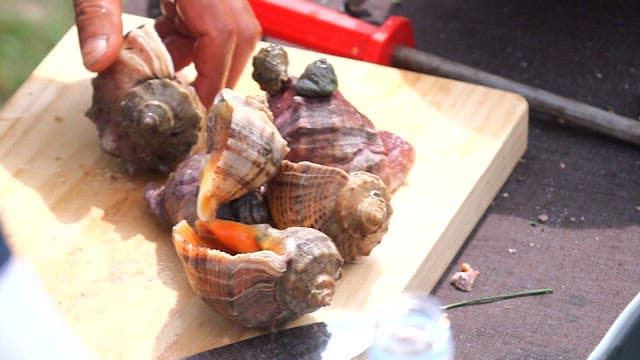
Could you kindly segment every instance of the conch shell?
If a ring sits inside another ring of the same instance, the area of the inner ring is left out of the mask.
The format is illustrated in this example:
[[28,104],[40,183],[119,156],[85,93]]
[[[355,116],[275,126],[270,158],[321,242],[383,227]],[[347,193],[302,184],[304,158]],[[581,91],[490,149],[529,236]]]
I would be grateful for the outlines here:
[[220,220],[214,220],[206,222],[197,221],[195,230],[184,220],[173,228],[173,239],[176,250],[183,263],[191,287],[213,310],[248,327],[275,329],[295,318],[330,304],[335,290],[335,281],[340,278],[343,261],[334,245],[326,235],[314,229],[297,227],[280,230],[275,229],[266,224],[248,225]]
[[208,116],[206,140],[209,152],[206,162],[202,171],[197,203],[198,218],[203,220],[212,219],[221,204],[239,197],[263,185],[276,174],[282,161],[289,150],[285,141],[271,121],[271,113],[266,106],[254,98],[241,96],[229,89],[223,89],[216,97]]
[[177,80],[170,55],[152,26],[146,25],[131,31],[125,36],[124,43],[117,60],[108,68],[100,73],[92,80],[93,92],[92,105],[86,114],[97,126],[103,150],[123,159],[127,168],[131,172],[149,170],[170,171],[189,154],[192,148],[201,138],[200,133],[204,126],[205,110],[192,87]]
[[288,63],[281,63],[283,48],[273,45],[256,54],[260,61],[254,60],[254,72],[261,73],[261,77],[254,77],[263,89],[267,86],[260,81],[265,78],[286,78],[279,87],[269,86],[267,99],[276,125],[290,148],[286,159],[294,162],[309,161],[342,169],[348,172],[360,170],[370,172],[380,176],[387,186],[388,192],[393,193],[404,181],[414,163],[414,150],[410,143],[390,132],[378,131],[370,119],[356,109],[341,93],[337,88],[337,81],[332,66],[322,59],[310,64],[298,80],[286,73]]
[[362,171],[348,173],[340,169],[308,162],[293,163],[285,160],[277,176],[270,181],[267,186],[268,204],[275,226],[282,229],[292,226],[300,226],[316,228],[326,234],[333,240],[345,261],[349,262],[369,253],[379,243],[387,230],[393,210],[390,203],[390,197],[382,180],[376,175]]

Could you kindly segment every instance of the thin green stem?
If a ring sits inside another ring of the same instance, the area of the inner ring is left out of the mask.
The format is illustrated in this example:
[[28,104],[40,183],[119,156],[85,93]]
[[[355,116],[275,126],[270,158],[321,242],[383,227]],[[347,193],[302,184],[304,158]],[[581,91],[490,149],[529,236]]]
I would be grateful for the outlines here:
[[545,288],[543,289],[529,290],[511,293],[469,300],[448,304],[441,307],[444,310],[470,305],[484,304],[507,299],[526,296],[538,295],[549,294],[554,292],[551,288]]

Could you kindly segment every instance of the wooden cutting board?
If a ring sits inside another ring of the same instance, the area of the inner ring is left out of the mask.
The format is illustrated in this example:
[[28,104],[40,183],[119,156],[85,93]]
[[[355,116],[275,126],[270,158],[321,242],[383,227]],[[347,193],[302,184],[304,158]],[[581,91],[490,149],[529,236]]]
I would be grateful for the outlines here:
[[[211,312],[191,290],[170,240],[170,229],[159,225],[148,211],[143,196],[143,185],[160,177],[126,175],[120,163],[100,150],[96,128],[83,114],[90,105],[92,75],[82,67],[75,28],[69,31],[0,112],[0,213],[11,248],[34,269],[75,332],[99,358],[175,358],[256,335],[260,331],[244,329]],[[395,210],[388,233],[369,258],[346,266],[332,305],[291,324],[298,325],[338,315],[344,311],[369,311],[405,289],[431,290],[526,149],[528,109],[525,99],[513,94],[474,85],[331,56],[344,95],[380,128],[398,133],[415,145],[416,162],[405,185],[397,191],[391,203]],[[299,74],[309,62],[326,55],[289,48],[291,74]],[[247,68],[236,90],[244,94],[260,94]],[[150,20],[125,15],[126,30]]]

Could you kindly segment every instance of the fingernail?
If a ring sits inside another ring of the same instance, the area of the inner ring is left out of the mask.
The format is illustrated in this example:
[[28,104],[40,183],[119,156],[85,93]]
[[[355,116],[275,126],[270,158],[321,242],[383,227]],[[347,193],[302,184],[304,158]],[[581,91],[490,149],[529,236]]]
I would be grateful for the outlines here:
[[105,53],[107,49],[107,40],[106,36],[97,36],[88,39],[84,44],[82,51],[82,55],[85,66],[89,67],[95,63],[100,60]]

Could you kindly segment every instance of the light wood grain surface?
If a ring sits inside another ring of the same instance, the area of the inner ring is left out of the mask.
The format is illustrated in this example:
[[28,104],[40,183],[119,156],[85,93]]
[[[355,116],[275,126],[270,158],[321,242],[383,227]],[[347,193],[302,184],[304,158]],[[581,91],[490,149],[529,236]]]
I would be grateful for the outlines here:
[[[191,290],[170,240],[170,229],[159,225],[148,211],[141,188],[159,176],[128,176],[119,162],[100,150],[96,128],[83,114],[90,105],[92,75],[82,67],[75,29],[71,29],[0,112],[0,213],[11,248],[34,269],[75,332],[99,358],[176,358],[256,335],[260,331],[244,329],[211,312]],[[528,107],[523,97],[470,84],[289,48],[291,74],[299,74],[308,63],[320,57],[328,57],[337,71],[341,91],[381,129],[396,132],[415,145],[417,161],[405,185],[396,192],[392,201],[395,210],[389,231],[370,257],[346,267],[331,306],[293,322],[292,326],[338,316],[347,311],[368,312],[405,289],[431,290],[525,150],[527,137]],[[245,94],[260,94],[247,68],[236,90]],[[137,26],[149,20],[125,15],[125,29]]]

